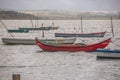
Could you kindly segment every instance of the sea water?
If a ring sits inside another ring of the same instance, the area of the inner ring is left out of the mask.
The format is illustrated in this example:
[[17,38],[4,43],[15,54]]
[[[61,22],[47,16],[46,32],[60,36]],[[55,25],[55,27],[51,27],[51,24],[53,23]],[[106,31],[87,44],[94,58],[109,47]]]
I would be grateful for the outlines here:
[[[12,80],[12,75],[15,74],[20,74],[21,78],[21,80],[120,80],[120,60],[97,60],[96,57],[96,53],[98,52],[66,52],[62,51],[56,52],[50,52],[44,51],[37,46],[35,45],[4,45],[2,42],[1,38],[6,37],[10,38],[11,36],[10,35],[1,23],[0,24],[0,74],[0,80]],[[111,43],[105,48],[112,49],[120,49],[116,44],[120,45],[120,32],[119,34],[120,28],[120,20],[113,20],[113,22],[115,37],[113,38],[111,31],[111,21],[109,20],[83,20],[82,26],[83,28],[83,33],[98,32],[107,31],[107,32],[103,38],[77,38],[76,44],[77,43],[84,41],[84,42],[89,44],[98,42],[106,39],[112,36],[112,41],[115,43]],[[54,33],[57,32],[65,32],[70,33],[68,32],[75,33],[81,33],[81,21],[79,20],[54,20],[54,22],[55,26],[59,26],[59,30],[54,30],[44,31],[45,37],[46,38],[54,38]],[[35,26],[31,26],[32,25],[30,20],[3,20],[4,23],[8,29],[17,29],[20,27],[35,27]],[[42,38],[41,35],[42,31],[31,31],[28,33],[13,33],[11,34],[16,38],[26,38],[33,39],[36,37]],[[53,20],[39,20],[37,24],[35,20],[33,22],[37,27],[41,27],[42,22],[46,27],[51,25]]]

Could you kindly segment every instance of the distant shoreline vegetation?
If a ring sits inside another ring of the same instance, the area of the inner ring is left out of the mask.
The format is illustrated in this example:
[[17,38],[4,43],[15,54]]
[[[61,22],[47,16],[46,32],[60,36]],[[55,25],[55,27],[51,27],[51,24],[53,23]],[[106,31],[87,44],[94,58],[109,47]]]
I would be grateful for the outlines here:
[[36,20],[80,20],[82,15],[82,19],[85,20],[107,20],[111,18],[111,15],[113,19],[120,19],[120,14],[111,14],[107,13],[107,14],[94,13],[90,12],[82,13],[77,13],[79,12],[72,14],[74,13],[66,12],[51,11],[50,10],[46,11],[42,10],[38,12],[26,11],[10,11],[0,10],[0,18],[3,19],[7,20],[8,19],[13,19],[17,20],[15,19],[24,20],[31,20],[29,19]]

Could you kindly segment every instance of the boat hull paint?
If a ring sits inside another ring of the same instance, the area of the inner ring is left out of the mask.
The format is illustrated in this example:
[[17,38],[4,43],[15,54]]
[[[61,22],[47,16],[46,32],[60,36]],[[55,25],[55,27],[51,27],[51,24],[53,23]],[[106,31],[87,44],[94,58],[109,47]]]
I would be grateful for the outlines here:
[[120,53],[120,50],[115,50],[103,49],[97,49],[96,52],[100,52],[109,53]]
[[62,45],[64,46],[60,45],[62,46],[56,46],[47,44],[40,42],[36,37],[35,42],[36,40],[36,45],[38,45],[42,50],[47,51],[94,51],[98,49],[99,48],[105,48],[110,42],[111,38],[106,40],[99,43],[94,44],[90,45],[81,46],[79,45],[73,45],[75,44],[69,45]]
[[7,38],[2,38],[2,42],[5,44],[18,44],[31,45],[35,44],[35,40],[33,39],[19,39]]
[[94,33],[82,34],[69,33],[55,33],[55,37],[104,37],[105,33],[106,32],[100,32],[98,33]]
[[19,28],[19,30],[51,30],[58,29],[58,27],[53,27],[49,26],[51,27],[46,27],[34,28]]
[[28,33],[30,31],[28,29],[22,30],[16,30],[12,29],[7,31],[10,33]]
[[97,49],[96,52],[98,52],[97,55],[97,59],[120,59],[120,50],[115,50],[103,49]]
[[[18,44],[31,45],[35,45],[35,39],[21,39],[7,38],[2,38],[2,42],[5,44]],[[70,43],[71,44],[75,42],[76,40],[76,38],[69,38],[65,39],[39,39],[40,41],[51,44],[57,43],[55,44],[60,43]]]
[[120,59],[120,53],[97,53],[97,59]]

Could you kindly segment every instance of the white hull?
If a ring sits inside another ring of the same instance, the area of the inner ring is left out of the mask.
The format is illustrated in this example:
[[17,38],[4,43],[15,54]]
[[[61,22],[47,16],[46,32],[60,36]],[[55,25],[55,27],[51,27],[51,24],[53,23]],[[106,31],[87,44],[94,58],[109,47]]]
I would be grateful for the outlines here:
[[113,58],[120,59],[120,53],[97,53],[97,57],[98,59],[101,58]]
[[[2,42],[5,44],[21,44],[30,45],[34,45],[35,43],[35,39],[21,39],[7,38],[2,38]],[[52,42],[59,43],[74,43],[76,40],[76,38],[69,38],[67,39],[40,39],[41,41],[45,41],[47,43],[54,43]]]

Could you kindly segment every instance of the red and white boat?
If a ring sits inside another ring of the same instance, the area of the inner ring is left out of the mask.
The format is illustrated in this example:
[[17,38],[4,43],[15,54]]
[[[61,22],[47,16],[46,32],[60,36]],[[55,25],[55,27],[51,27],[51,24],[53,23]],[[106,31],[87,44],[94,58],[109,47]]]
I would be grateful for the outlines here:
[[88,45],[90,44],[63,44],[55,45],[43,43],[42,41],[38,40],[38,38],[36,38],[35,41],[36,41],[36,45],[38,45],[42,50],[47,51],[94,51],[98,49],[99,48],[104,48],[110,43],[111,39],[111,38],[108,39],[98,43],[92,44]]

